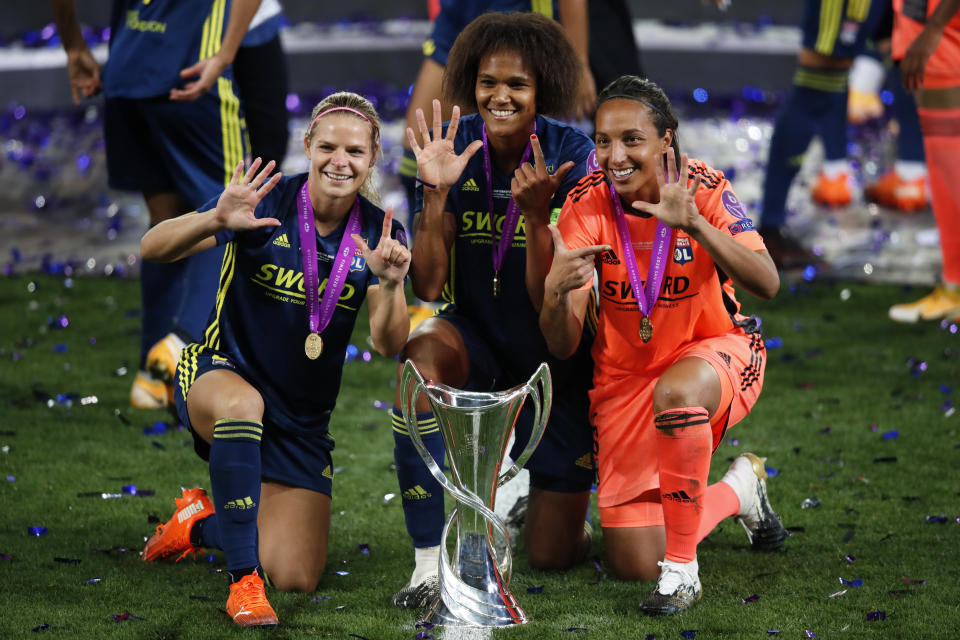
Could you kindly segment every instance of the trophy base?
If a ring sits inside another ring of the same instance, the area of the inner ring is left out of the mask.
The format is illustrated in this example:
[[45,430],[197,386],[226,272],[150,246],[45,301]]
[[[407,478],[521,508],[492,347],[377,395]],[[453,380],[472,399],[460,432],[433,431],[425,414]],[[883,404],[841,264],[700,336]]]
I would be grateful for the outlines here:
[[[422,621],[436,625],[482,627],[501,627],[525,624],[529,619],[508,589],[495,561],[488,551],[485,536],[469,533],[462,541],[459,548],[458,575],[452,571],[448,563],[441,561],[438,574],[440,594],[427,610]],[[445,533],[456,516],[456,508],[448,521]]]

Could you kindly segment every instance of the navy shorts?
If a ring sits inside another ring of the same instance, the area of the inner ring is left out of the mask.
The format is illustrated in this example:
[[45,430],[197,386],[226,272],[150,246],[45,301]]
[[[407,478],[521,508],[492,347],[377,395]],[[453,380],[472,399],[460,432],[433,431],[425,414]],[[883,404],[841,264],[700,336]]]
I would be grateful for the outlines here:
[[[530,472],[530,485],[544,490],[567,493],[573,493],[590,490],[595,478],[592,433],[589,423],[588,383],[573,388],[554,377],[553,382],[554,390],[551,413],[543,437],[525,466]],[[439,311],[438,317],[450,322],[462,337],[470,362],[470,371],[465,390],[484,391],[505,390],[526,382],[535,371],[511,372],[508,358],[497,355],[475,323],[462,315],[448,309]],[[533,423],[534,413],[531,399],[525,402],[515,425],[515,442],[510,455],[515,459],[521,454],[529,440]],[[556,392],[559,386],[564,386],[564,393]]]
[[889,0],[806,0],[802,27],[803,39],[803,47],[827,56],[852,59],[866,50],[867,41],[872,38],[890,5]]
[[216,93],[210,92],[192,102],[171,101],[164,96],[142,99],[108,98],[105,103],[104,128],[109,186],[116,189],[147,193],[176,192],[184,199],[185,204],[195,210],[220,193],[228,183],[238,163],[244,158],[246,133],[241,123],[237,100],[234,96],[222,101]]
[[[275,481],[288,485],[307,489],[331,496],[333,472],[330,440],[323,435],[312,437],[283,430],[267,413],[263,421],[263,433],[261,441],[261,475],[264,481]],[[184,351],[191,350],[190,357],[181,356],[174,382],[176,411],[181,422],[190,429],[193,435],[195,452],[205,461],[209,461],[210,445],[193,431],[189,418],[186,402],[191,384],[206,372],[218,369],[228,369],[239,375],[256,388],[255,384],[239,370],[222,354],[207,348],[195,349],[196,345],[188,345]]]

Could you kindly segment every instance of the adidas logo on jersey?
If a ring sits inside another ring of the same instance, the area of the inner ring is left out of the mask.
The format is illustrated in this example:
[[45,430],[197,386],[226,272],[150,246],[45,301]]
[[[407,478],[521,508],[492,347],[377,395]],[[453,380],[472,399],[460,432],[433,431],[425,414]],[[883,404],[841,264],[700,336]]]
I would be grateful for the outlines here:
[[290,244],[286,233],[283,233],[274,240],[273,243],[274,245],[285,248],[290,248]]
[[469,178],[463,185],[461,189],[463,191],[479,191],[479,188],[474,178]]
[[254,508],[257,506],[249,496],[242,499],[238,499],[229,501],[224,505],[224,509],[228,510],[232,509],[245,510]]
[[686,503],[693,502],[693,499],[684,491],[682,490],[678,492],[663,493],[662,499],[677,502]]
[[181,523],[195,514],[202,512],[204,509],[204,504],[200,501],[192,503],[183,509],[178,513],[178,522]]
[[579,467],[592,470],[594,467],[593,462],[593,458],[591,453],[587,453],[575,460],[574,464]]
[[605,264],[616,265],[621,263],[618,257],[612,249],[610,249],[600,254],[599,258],[601,263]]
[[322,472],[322,476],[327,478],[329,479],[333,479],[334,475],[333,471],[330,465],[327,465]]
[[410,500],[421,500],[432,497],[432,494],[426,491],[419,485],[415,485],[415,486],[402,492],[403,499]]

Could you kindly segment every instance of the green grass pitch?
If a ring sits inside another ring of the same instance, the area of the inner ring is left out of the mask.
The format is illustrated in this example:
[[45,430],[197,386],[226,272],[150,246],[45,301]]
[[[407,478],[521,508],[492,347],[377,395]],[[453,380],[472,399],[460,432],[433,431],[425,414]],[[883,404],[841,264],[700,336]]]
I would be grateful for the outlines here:
[[[727,520],[699,546],[703,599],[693,610],[674,618],[652,619],[637,613],[638,599],[651,585],[619,582],[607,572],[602,537],[596,532],[590,559],[564,574],[531,570],[522,549],[516,553],[512,589],[532,620],[526,627],[494,631],[494,638],[808,638],[808,631],[820,638],[953,638],[960,623],[960,522],[960,417],[949,410],[960,398],[960,335],[936,324],[897,326],[885,319],[888,305],[924,293],[899,287],[799,282],[763,304],[742,293],[746,311],[762,315],[766,338],[779,338],[783,345],[770,350],[764,391],[754,413],[730,431],[715,455],[711,480],[717,480],[737,453],[753,450],[779,472],[768,482],[771,500],[792,533],[781,554],[750,553],[741,527]],[[140,563],[139,552],[158,519],[168,519],[181,486],[209,486],[205,465],[194,455],[189,434],[174,427],[161,434],[145,435],[143,429],[173,418],[167,413],[130,410],[127,402],[138,350],[138,281],[118,279],[75,279],[68,288],[63,277],[29,276],[0,279],[0,555],[0,638],[221,638],[228,637],[413,639],[417,614],[392,607],[390,599],[412,569],[412,555],[404,529],[397,491],[388,414],[373,403],[392,401],[395,362],[378,357],[348,362],[331,429],[336,439],[332,531],[326,572],[315,594],[269,593],[282,625],[272,632],[240,631],[223,613],[227,592],[223,556],[165,565]],[[156,495],[105,499],[88,494],[119,493],[129,484]],[[353,342],[364,350],[367,327],[358,326]],[[818,498],[819,508],[800,508],[805,498]],[[46,527],[46,536],[31,536],[31,527]]]

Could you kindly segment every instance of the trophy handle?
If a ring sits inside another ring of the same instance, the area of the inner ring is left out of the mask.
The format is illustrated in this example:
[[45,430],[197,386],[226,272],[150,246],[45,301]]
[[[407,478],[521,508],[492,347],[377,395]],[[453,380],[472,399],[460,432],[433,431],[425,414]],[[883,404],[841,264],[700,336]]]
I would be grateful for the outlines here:
[[549,367],[546,363],[542,363],[538,369],[524,386],[532,397],[535,414],[530,437],[525,449],[508,470],[502,473],[498,481],[498,486],[501,486],[517,475],[531,456],[542,438],[552,407],[552,381]]
[[462,491],[448,479],[437,462],[424,444],[417,425],[415,405],[417,396],[426,389],[426,384],[412,360],[406,360],[402,371],[400,385],[401,395],[400,399],[402,412],[412,442],[431,473],[441,486],[448,491],[453,498],[460,502],[485,514],[493,514],[477,497]]

